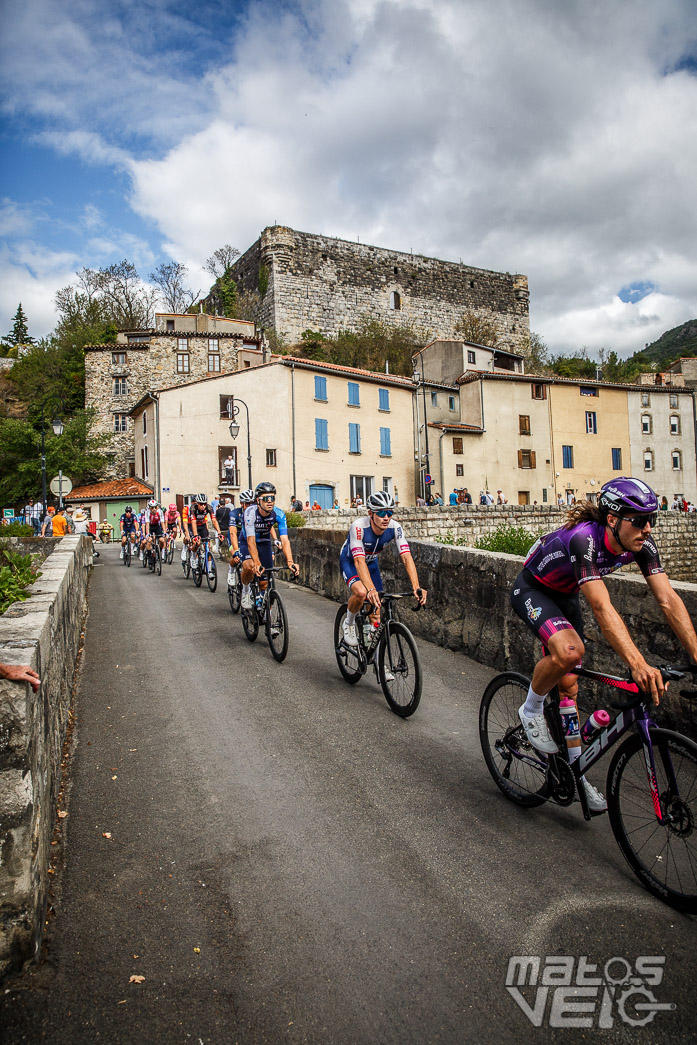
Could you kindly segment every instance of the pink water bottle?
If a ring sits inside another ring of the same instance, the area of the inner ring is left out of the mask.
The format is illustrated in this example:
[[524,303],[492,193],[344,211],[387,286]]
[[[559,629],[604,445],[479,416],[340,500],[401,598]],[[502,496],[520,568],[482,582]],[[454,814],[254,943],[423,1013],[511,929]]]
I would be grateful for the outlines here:
[[599,709],[592,714],[586,721],[581,730],[581,738],[585,744],[590,743],[597,733],[608,725],[610,721],[609,713],[603,709]]
[[581,740],[577,707],[574,701],[568,698],[560,700],[559,709],[569,757],[569,761],[573,761],[580,754]]

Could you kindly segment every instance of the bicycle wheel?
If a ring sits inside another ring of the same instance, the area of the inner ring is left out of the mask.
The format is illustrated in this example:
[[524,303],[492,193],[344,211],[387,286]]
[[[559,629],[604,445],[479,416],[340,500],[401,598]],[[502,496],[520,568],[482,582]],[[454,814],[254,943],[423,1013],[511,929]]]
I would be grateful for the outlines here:
[[228,584],[228,594],[231,611],[236,614],[239,612],[241,604],[241,582],[238,568],[233,568],[233,580],[232,584]]
[[363,675],[359,657],[359,650],[347,646],[343,640],[343,623],[347,610],[347,605],[343,604],[339,609],[336,615],[334,625],[334,646],[338,667],[344,679],[354,685]]
[[126,567],[130,567],[131,563],[131,552],[130,541],[127,540],[124,546],[124,550],[123,555],[124,559],[124,563]]
[[408,717],[416,711],[420,701],[422,689],[422,671],[418,651],[412,634],[405,625],[397,621],[390,621],[386,626],[377,651],[377,663],[379,680],[389,707],[396,714],[404,718]]
[[496,784],[509,799],[524,807],[532,807],[542,804],[546,799],[546,757],[535,750],[527,739],[517,712],[526,699],[530,681],[524,676],[510,671],[495,677],[489,684],[482,698],[479,715],[479,733],[483,754],[488,768]]
[[192,567],[192,575],[195,586],[200,587],[202,583],[204,565],[201,553],[199,552],[196,562],[196,565]]
[[186,548],[186,558],[182,562],[182,567],[184,574],[185,578],[188,579],[190,575],[191,570],[190,559],[190,553],[188,548]]
[[162,570],[162,555],[161,550],[159,544],[154,546],[153,550],[154,564],[154,568],[157,574],[161,576]]
[[170,566],[173,562],[175,547],[175,541],[171,540],[169,543],[169,547],[167,551],[166,561]]
[[271,590],[268,595],[265,624],[266,634],[271,651],[274,657],[278,662],[282,662],[287,655],[289,638],[287,615],[280,594],[275,590]]
[[146,550],[142,546],[140,550],[142,553],[141,564],[144,569],[148,566],[148,555]]
[[154,572],[155,568],[155,560],[154,549],[151,548],[147,553],[148,561],[148,567],[150,572]]
[[208,587],[211,592],[215,592],[217,585],[217,569],[214,556],[210,551],[206,553],[206,576]]
[[243,627],[247,639],[251,642],[255,641],[257,637],[259,629],[259,621],[257,611],[255,605],[250,609],[243,609],[241,614]]
[[672,907],[688,913],[697,913],[697,764],[697,744],[677,733],[657,728],[650,731],[654,755],[657,787],[665,822],[657,821],[648,780],[641,735],[633,734],[619,747],[609,766],[607,787],[610,824],[622,852],[634,872],[649,891]]

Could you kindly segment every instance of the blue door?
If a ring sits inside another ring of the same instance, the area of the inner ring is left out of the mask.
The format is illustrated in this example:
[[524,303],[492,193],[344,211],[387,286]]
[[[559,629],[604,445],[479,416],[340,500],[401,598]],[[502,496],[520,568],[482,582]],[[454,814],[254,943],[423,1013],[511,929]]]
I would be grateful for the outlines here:
[[326,485],[310,485],[309,490],[309,498],[311,507],[315,500],[322,509],[331,509],[334,501],[334,487]]

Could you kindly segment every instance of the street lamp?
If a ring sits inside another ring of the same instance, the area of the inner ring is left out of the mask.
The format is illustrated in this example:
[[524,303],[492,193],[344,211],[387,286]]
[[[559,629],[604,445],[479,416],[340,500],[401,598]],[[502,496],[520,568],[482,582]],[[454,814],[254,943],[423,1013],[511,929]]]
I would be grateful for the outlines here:
[[249,411],[246,403],[234,396],[232,410],[232,420],[229,426],[230,435],[235,441],[239,433],[240,425],[236,422],[236,418],[239,411],[238,403],[245,407],[247,418],[247,455],[249,488],[253,489],[251,465],[251,453],[249,415]]
[[47,497],[46,468],[45,445],[45,422],[44,413],[49,404],[53,404],[55,416],[51,424],[55,435],[59,436],[63,434],[64,424],[57,415],[56,405],[62,408],[64,404],[58,399],[51,399],[49,398],[41,404],[40,421],[41,419],[41,464],[42,486],[42,509],[45,514],[47,507],[46,501]]
[[424,500],[428,500],[426,487],[425,476],[430,474],[430,466],[428,436],[427,405],[423,356],[422,352],[418,352],[421,365],[421,371],[420,375],[415,361],[412,378],[417,388],[417,397],[418,395],[418,385],[421,383],[423,394],[424,427],[425,445],[425,470],[422,481],[422,493]]

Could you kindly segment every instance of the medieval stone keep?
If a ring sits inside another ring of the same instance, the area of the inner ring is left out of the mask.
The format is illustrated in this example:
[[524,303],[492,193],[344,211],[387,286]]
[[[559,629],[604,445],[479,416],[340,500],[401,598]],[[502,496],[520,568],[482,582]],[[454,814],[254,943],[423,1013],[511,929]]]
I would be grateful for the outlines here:
[[240,289],[262,292],[261,325],[284,335],[289,342],[298,342],[304,330],[313,329],[332,337],[342,330],[356,329],[364,316],[390,323],[413,323],[434,337],[452,338],[455,326],[467,310],[495,322],[500,332],[499,347],[522,348],[529,337],[529,295],[527,277],[474,268],[470,266],[302,232],[278,225],[265,228],[258,240],[236,261],[231,272]]

